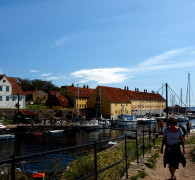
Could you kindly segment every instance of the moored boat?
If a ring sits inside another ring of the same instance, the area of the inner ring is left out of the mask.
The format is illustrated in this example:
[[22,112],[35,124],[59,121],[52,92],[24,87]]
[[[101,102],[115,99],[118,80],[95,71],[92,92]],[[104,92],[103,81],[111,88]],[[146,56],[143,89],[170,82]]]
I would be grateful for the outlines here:
[[118,127],[125,127],[136,128],[137,126],[137,117],[133,115],[125,115],[121,114],[123,115],[119,115],[117,118],[116,122]]
[[15,137],[15,135],[11,134],[3,134],[1,135],[0,136],[0,140],[14,139]]
[[137,118],[138,124],[141,125],[148,125],[146,126],[150,125],[151,128],[154,124],[155,126],[155,123],[158,121],[153,117],[148,117],[144,115],[145,116],[141,116]]
[[42,134],[42,132],[33,132],[32,135],[35,136],[41,136]]
[[49,134],[60,134],[64,132],[64,130],[53,130],[49,131]]

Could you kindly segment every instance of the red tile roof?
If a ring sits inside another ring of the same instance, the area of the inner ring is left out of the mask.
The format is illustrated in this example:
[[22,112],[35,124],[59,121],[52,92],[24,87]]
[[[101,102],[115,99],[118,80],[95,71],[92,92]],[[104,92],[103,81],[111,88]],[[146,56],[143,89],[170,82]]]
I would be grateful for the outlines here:
[[36,93],[38,91],[34,90],[36,91],[29,91],[23,92],[27,95],[28,95]]
[[132,100],[144,100],[159,101],[165,101],[165,100],[160,94],[150,93],[144,92],[134,91],[124,90],[128,97]]
[[106,97],[112,102],[130,103],[130,100],[144,100],[161,101],[165,101],[165,99],[159,94],[143,92],[133,91],[125,90],[118,88],[108,87],[102,86],[98,86]]
[[121,103],[129,103],[131,102],[127,95],[126,95],[125,91],[119,88],[108,87],[102,86],[98,86],[101,90],[102,93],[108,98],[110,102]]
[[[52,95],[48,98],[52,98],[51,102],[49,99],[48,103],[49,101],[54,105],[59,105],[64,106],[64,107],[69,105],[68,99],[64,96],[59,93],[61,92],[54,91],[50,91],[50,95]],[[55,97],[56,100],[54,100]]]
[[[79,87],[79,97],[84,98],[84,97],[87,98],[91,97],[91,96],[94,91],[94,89],[84,88]],[[70,91],[77,97],[78,93],[77,91],[77,87],[67,86]]]
[[12,93],[13,95],[17,95],[19,92],[19,95],[25,95],[25,94],[22,89],[18,82],[17,82],[16,78],[12,77],[6,77],[8,81],[9,81],[12,86]]
[[29,115],[37,115],[37,114],[31,111],[27,110],[20,110],[20,112],[24,115],[28,116]]

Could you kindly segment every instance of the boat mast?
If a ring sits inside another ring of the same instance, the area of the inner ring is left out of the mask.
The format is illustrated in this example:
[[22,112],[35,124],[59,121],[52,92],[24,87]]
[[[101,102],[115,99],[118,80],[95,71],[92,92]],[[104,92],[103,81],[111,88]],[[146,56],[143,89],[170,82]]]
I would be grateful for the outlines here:
[[190,73],[188,73],[188,80],[189,92],[189,107],[188,111],[190,111]]
[[168,84],[166,82],[166,114],[167,126],[168,128]]
[[79,120],[79,88],[77,83],[77,120]]

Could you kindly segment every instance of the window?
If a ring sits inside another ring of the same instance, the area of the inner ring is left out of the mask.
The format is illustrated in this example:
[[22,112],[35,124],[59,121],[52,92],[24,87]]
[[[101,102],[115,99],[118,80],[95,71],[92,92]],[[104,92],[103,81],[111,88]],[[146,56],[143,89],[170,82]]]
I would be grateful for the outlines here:
[[6,96],[6,101],[9,101],[9,96]]
[[0,96],[0,101],[2,101],[2,96]]
[[12,101],[15,101],[16,99],[16,97],[14,95],[12,98]]
[[22,97],[20,95],[19,97],[19,101],[22,101]]
[[6,86],[6,92],[9,92],[9,86]]
[[2,86],[0,86],[0,91],[2,91]]
[[6,82],[6,80],[3,80],[3,82]]

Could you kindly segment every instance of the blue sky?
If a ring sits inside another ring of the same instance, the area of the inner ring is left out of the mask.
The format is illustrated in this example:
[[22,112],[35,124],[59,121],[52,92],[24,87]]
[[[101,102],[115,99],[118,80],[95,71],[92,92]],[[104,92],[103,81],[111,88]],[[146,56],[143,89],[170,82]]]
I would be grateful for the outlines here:
[[142,92],[145,88],[149,91],[157,91],[163,84],[168,83],[171,88],[180,96],[181,88],[184,99],[187,89],[187,83],[188,71],[191,76],[191,102],[193,106],[195,85],[195,40],[195,0],[189,0],[117,0],[35,0],[31,1],[21,0],[9,0],[5,1],[0,1],[0,55],[1,62],[0,67],[0,74],[4,73],[8,76],[32,79],[38,79],[47,80],[58,86],[74,84],[79,84],[80,87],[86,84],[94,88],[98,85],[123,88],[126,84],[131,91],[137,87]]

